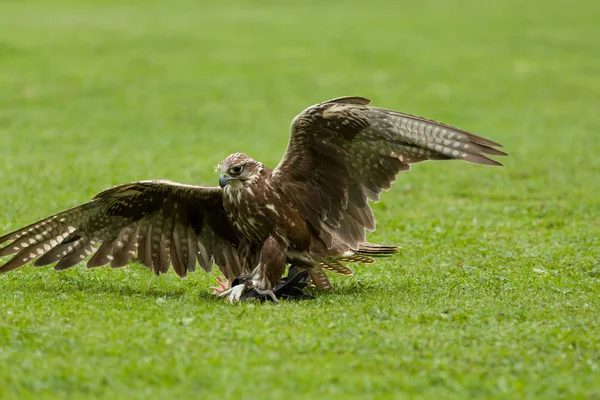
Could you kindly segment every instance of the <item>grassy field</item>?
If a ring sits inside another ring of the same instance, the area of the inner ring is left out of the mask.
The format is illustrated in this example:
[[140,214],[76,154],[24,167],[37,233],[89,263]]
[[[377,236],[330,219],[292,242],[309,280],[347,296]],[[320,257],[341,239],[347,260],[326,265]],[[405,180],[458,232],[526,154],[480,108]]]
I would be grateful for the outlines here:
[[0,232],[5,232],[87,200],[110,185],[141,179],[166,178],[191,183],[218,184],[214,166],[231,152],[243,151],[273,167],[286,149],[290,119],[307,106],[332,97],[355,94],[373,98],[377,105],[426,116],[468,129],[503,143],[510,154],[501,170],[452,162],[422,163],[403,176],[375,207],[379,225],[370,240],[403,246],[401,254],[373,265],[357,265],[355,277],[331,277],[337,288],[310,301],[280,304],[228,304],[209,295],[216,275],[195,274],[182,281],[172,273],[159,278],[138,265],[119,270],[74,268],[61,273],[28,267],[0,277],[0,398],[219,398],[223,399],[330,398],[600,398],[600,135],[600,59],[598,51],[600,3],[596,1],[508,1],[498,2],[431,0],[398,2],[380,1],[223,1],[115,2],[0,1]]

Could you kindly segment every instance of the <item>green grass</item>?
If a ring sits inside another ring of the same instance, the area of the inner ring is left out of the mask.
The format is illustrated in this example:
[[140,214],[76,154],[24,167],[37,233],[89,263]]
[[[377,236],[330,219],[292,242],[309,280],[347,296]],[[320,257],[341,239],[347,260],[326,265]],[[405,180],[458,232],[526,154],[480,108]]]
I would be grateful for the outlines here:
[[374,265],[357,266],[355,277],[332,277],[336,289],[302,303],[229,305],[208,295],[215,276],[198,273],[182,281],[172,274],[158,278],[138,265],[119,270],[74,268],[61,273],[28,267],[0,277],[0,398],[300,398],[598,398],[600,394],[600,156],[600,58],[598,54],[600,7],[598,1],[460,1],[456,0],[323,2],[229,1],[111,2],[2,1],[0,8],[0,229],[3,233],[86,200],[112,184],[151,178],[166,178],[190,183],[217,184],[214,166],[231,152],[243,151],[273,167],[285,150],[291,118],[306,106],[333,97],[354,94],[373,98],[377,105],[426,116],[469,129],[503,143],[511,156],[502,170],[451,162],[423,163],[404,175],[374,208],[380,225],[370,240],[402,245],[402,254]]

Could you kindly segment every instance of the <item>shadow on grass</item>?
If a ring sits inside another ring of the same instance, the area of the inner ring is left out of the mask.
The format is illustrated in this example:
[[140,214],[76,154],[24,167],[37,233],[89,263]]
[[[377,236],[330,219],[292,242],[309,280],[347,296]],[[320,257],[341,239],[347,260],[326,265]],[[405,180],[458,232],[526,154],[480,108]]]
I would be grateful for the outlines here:
[[192,295],[208,300],[213,298],[208,287],[204,288],[199,285],[191,284],[187,282],[177,282],[172,278],[166,278],[162,281],[147,273],[140,276],[127,276],[109,277],[107,273],[101,276],[84,271],[63,272],[45,271],[37,273],[27,274],[11,277],[8,281],[1,284],[4,294],[35,293],[43,293],[55,297],[61,296],[104,295],[108,297],[114,296],[139,297],[174,299]]
[[340,303],[350,301],[354,301],[358,298],[373,297],[382,298],[406,294],[415,295],[416,288],[404,283],[392,282],[367,282],[354,278],[348,278],[334,282],[332,290],[321,290],[313,288],[305,290],[316,298],[339,299]]
[[[144,269],[134,267],[129,271],[88,271],[84,269],[77,269],[59,272],[36,269],[6,277],[8,281],[0,282],[0,286],[5,294],[16,293],[43,293],[51,297],[66,296],[81,297],[99,295],[106,297],[143,297],[155,299],[182,299],[186,298],[190,301],[205,301],[213,303],[223,301],[212,294],[209,283],[204,280],[181,280],[176,277],[168,275],[158,278]],[[305,289],[306,293],[314,296],[315,300],[323,300],[343,303],[361,298],[375,297],[380,298],[410,293],[414,294],[415,288],[407,283],[398,285],[398,282],[367,282],[354,278],[339,278],[334,280],[334,288],[330,290],[322,290],[314,288]]]

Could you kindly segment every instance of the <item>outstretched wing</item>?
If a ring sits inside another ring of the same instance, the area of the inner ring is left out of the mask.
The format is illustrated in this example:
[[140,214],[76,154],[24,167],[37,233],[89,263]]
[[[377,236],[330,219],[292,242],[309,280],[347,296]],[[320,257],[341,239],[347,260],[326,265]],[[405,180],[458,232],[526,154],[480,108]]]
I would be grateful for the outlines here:
[[171,265],[177,274],[183,277],[196,268],[196,260],[206,272],[211,270],[213,263],[218,265],[225,275],[232,278],[240,275],[240,261],[236,249],[239,237],[226,218],[222,203],[222,192],[220,188],[185,185],[168,181],[142,181],[116,186],[101,193],[91,201],[40,221],[1,237],[0,244],[9,241],[7,245],[0,249],[0,256],[14,255],[7,263],[0,267],[0,273],[11,271],[37,259],[34,265],[39,266],[57,263],[54,268],[60,270],[74,266],[93,254],[87,263],[90,268],[109,264],[114,268],[125,266],[136,253],[140,262],[153,269],[156,274],[167,273]]
[[332,242],[332,233],[338,236],[355,250],[365,239],[365,229],[373,230],[375,226],[373,215],[367,200],[378,201],[382,191],[389,189],[397,174],[410,168],[410,164],[426,160],[460,159],[472,163],[490,165],[502,165],[485,155],[507,155],[496,149],[500,144],[457,128],[427,119],[399,112],[368,106],[371,101],[361,97],[346,97],[332,100],[310,107],[297,116],[292,122],[291,136],[286,153],[273,173],[273,177],[315,228],[319,230],[321,237],[329,246]]

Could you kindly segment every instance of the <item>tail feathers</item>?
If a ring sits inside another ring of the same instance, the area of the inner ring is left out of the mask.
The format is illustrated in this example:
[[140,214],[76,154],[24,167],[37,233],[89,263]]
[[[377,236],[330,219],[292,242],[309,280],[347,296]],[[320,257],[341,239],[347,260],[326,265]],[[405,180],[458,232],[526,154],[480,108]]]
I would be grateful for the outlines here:
[[332,289],[333,287],[327,276],[322,269],[317,267],[318,268],[313,268],[309,270],[309,274],[313,283],[317,288],[322,289]]
[[396,246],[391,246],[368,243],[361,243],[357,251],[349,251],[341,255],[320,260],[320,264],[322,268],[332,272],[348,276],[355,274],[351,269],[341,263],[353,263],[370,264],[375,262],[374,257],[383,257],[390,256],[400,251],[400,248]]
[[396,246],[381,245],[372,243],[363,243],[359,245],[359,249],[356,251],[355,255],[364,255],[372,257],[380,257],[389,256],[397,253],[400,251],[400,247]]
[[350,276],[354,274],[354,272],[349,268],[340,263],[339,260],[333,260],[329,261],[329,260],[320,263],[321,267],[332,272],[348,276]]
[[367,256],[360,254],[352,254],[354,255],[345,256],[337,259],[336,261],[342,262],[357,263],[367,264],[371,264],[375,262],[375,260],[369,256]]

